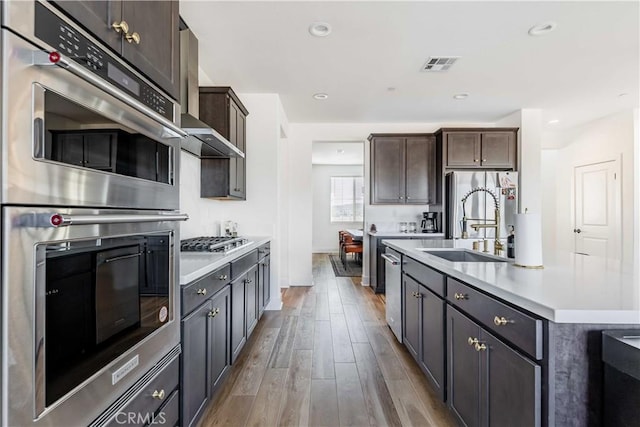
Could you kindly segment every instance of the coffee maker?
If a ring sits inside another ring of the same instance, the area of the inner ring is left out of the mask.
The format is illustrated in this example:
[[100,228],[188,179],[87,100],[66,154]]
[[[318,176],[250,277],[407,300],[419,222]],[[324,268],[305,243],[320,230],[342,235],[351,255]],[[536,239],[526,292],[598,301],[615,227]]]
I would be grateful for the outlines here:
[[422,233],[438,233],[440,230],[440,225],[441,221],[440,218],[441,212],[423,212],[423,218],[421,222],[421,229]]

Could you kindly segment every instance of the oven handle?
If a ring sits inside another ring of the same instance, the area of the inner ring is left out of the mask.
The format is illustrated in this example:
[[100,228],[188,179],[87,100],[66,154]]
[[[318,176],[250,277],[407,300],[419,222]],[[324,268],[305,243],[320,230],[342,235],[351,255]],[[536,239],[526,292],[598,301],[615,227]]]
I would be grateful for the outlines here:
[[175,134],[179,138],[185,138],[189,135],[172,122],[156,113],[129,95],[96,76],[92,73],[80,66],[70,59],[58,52],[35,51],[33,57],[33,64],[40,66],[58,66],[67,70],[86,81],[94,85],[133,108],[143,113],[147,116],[158,122]]
[[161,222],[166,221],[185,221],[189,219],[188,214],[181,214],[165,215],[161,214],[153,215],[138,215],[116,214],[94,215],[66,215],[57,213],[49,216],[49,227],[60,227],[74,225],[108,224],[123,223]]
[[105,260],[104,259],[104,263],[108,263],[122,260],[132,258],[139,257],[143,254],[142,252],[138,252],[133,254],[125,255],[109,258]]

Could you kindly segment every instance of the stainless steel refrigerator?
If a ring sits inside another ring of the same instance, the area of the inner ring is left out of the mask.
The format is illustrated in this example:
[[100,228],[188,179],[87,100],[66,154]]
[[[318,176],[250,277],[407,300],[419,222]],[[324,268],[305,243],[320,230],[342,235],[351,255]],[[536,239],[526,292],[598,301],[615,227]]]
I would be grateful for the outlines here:
[[[470,224],[492,224],[495,219],[495,199],[487,191],[491,192],[497,199],[500,216],[500,223],[499,236],[502,241],[506,239],[515,221],[515,215],[518,210],[518,172],[491,171],[451,172],[445,176],[445,191],[446,213],[445,236],[449,239],[463,238],[463,218],[466,214],[467,221],[466,229],[469,239],[494,239],[496,229],[472,229]],[[466,197],[466,201],[463,206],[462,200]]]

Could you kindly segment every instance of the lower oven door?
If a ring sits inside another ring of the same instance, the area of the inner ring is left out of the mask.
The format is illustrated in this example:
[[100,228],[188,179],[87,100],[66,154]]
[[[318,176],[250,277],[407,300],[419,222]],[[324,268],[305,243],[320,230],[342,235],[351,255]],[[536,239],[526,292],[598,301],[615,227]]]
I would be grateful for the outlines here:
[[116,400],[179,342],[178,283],[176,266],[179,253],[178,221],[186,219],[186,215],[170,212],[75,209],[4,207],[2,211],[2,325],[3,389],[2,425],[87,425]]

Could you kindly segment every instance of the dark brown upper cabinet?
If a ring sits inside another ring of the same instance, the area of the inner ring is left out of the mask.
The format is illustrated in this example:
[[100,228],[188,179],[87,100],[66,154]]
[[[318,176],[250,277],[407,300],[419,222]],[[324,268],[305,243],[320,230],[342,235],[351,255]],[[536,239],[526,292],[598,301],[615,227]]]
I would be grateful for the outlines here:
[[453,129],[444,128],[436,132],[438,143],[442,144],[443,148],[445,168],[454,169],[480,168],[510,170],[517,170],[517,128]]
[[179,99],[179,10],[178,1],[82,1],[56,1],[56,6],[92,33],[98,39],[122,57],[175,99]]
[[[246,154],[246,118],[248,112],[235,93],[230,87],[201,87],[199,101],[199,119],[210,126]],[[201,161],[201,197],[234,200],[246,200],[246,158],[209,158],[203,157]]]
[[437,179],[441,174],[437,166],[436,155],[436,141],[434,136],[430,134],[373,134],[368,138],[371,142],[371,204],[432,204],[439,203]]

